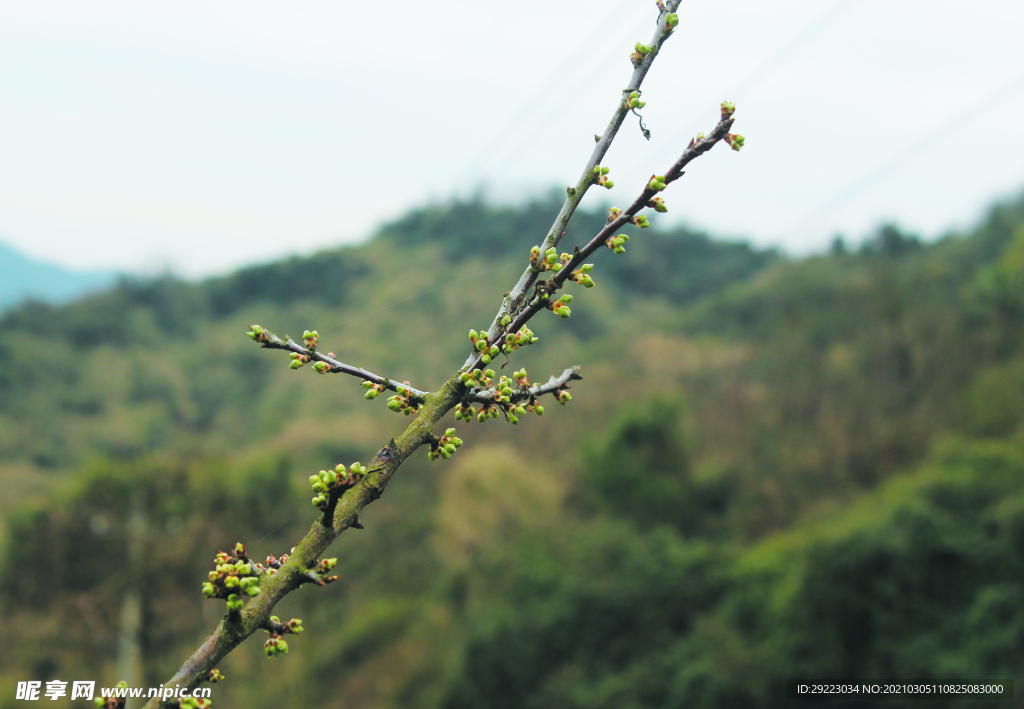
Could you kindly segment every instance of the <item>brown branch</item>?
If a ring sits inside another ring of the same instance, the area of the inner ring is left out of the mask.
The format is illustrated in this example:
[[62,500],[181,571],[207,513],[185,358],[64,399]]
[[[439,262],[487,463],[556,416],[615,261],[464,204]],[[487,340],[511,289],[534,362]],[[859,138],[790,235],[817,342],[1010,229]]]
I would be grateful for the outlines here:
[[[582,380],[583,376],[579,372],[581,367],[577,365],[566,369],[557,377],[551,376],[545,384],[532,386],[527,389],[515,390],[513,395],[509,397],[510,403],[514,403],[540,397],[546,394],[552,394],[562,389],[567,388],[568,382],[575,380]],[[473,389],[461,400],[465,403],[494,404],[497,389],[493,387],[485,389]]]
[[[593,167],[600,164],[617,134],[619,129],[630,110],[625,100],[632,91],[639,90],[645,77],[664,43],[675,31],[666,24],[666,17],[677,10],[681,0],[668,0],[658,5],[660,10],[656,23],[657,29],[650,43],[651,51],[636,65],[628,83],[618,100],[611,119],[596,144],[575,187],[568,188],[566,199],[541,246],[542,254],[548,248],[559,244],[563,237],[568,223],[589,187],[594,184]],[[487,332],[493,343],[500,331],[500,321],[507,314],[516,314],[526,301],[538,274],[528,267],[503,300]],[[467,371],[480,365],[472,363],[479,358],[473,353],[466,361],[461,371]]]
[[[260,594],[252,598],[233,620],[231,613],[225,616],[214,631],[165,685],[178,684],[192,689],[205,679],[221,659],[257,630],[266,628],[276,604],[289,593],[310,580],[309,573],[316,568],[319,558],[333,541],[349,527],[359,527],[358,516],[362,509],[382,495],[391,477],[401,464],[418,448],[433,439],[432,427],[457,404],[465,388],[454,379],[445,384],[438,392],[426,394],[423,408],[401,436],[382,447],[371,462],[366,477],[340,498],[334,511],[333,524],[327,527],[317,520],[306,535],[294,548],[286,563],[273,574],[262,576],[259,584]],[[158,709],[161,705],[160,698],[153,698],[145,705],[146,709]]]
[[[573,270],[582,265],[585,260],[605,245],[605,241],[616,231],[631,223],[633,218],[645,208],[658,193],[648,185],[632,204],[611,221],[581,249],[575,249],[572,258],[551,278],[549,292],[553,293],[562,286]],[[732,114],[726,115],[723,109],[723,117],[710,134],[698,141],[692,141],[686,150],[664,175],[666,185],[678,180],[683,174],[683,168],[693,160],[708,151],[727,136],[734,121]],[[525,304],[504,329],[490,336],[490,341],[500,343],[502,334],[509,332],[514,333],[527,324],[532,317],[555,298],[551,295],[548,300],[535,299]],[[479,352],[474,352],[463,369],[469,371],[483,367]]]
[[293,352],[308,357],[310,361],[317,361],[322,362],[328,366],[324,373],[342,373],[357,377],[372,382],[392,391],[398,391],[399,386],[408,391],[417,402],[422,402],[429,392],[416,389],[407,384],[375,374],[364,369],[343,363],[332,357],[313,349],[306,348],[290,339],[284,340],[265,330],[267,336],[266,340],[258,340],[262,347],[270,349],[278,349]]

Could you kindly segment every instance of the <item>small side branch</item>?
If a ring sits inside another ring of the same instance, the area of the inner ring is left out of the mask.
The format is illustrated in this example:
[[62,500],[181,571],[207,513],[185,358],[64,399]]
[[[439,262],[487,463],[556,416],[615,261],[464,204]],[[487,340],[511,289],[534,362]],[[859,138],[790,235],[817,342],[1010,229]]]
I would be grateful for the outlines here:
[[[603,133],[595,138],[596,145],[584,166],[582,174],[576,185],[567,189],[567,197],[541,246],[542,252],[559,244],[569,222],[590,186],[595,185],[592,170],[601,163],[627,115],[632,109],[629,103],[629,97],[632,92],[639,91],[646,76],[665,41],[674,34],[675,23],[669,23],[669,18],[676,12],[681,0],[659,0],[655,32],[645,54],[631,56],[634,68],[627,85],[617,98],[615,110]],[[504,316],[518,313],[527,300],[537,277],[536,271],[528,267],[504,299],[487,332],[492,341],[498,336],[501,321]],[[461,371],[479,367],[478,357],[474,354],[467,359]]]
[[[499,322],[494,325],[502,327],[505,333],[515,333],[525,326],[536,313],[546,308],[554,300],[551,296],[562,287],[573,271],[583,265],[587,258],[603,247],[610,236],[623,227],[634,222],[634,218],[645,208],[655,206],[654,199],[663,188],[683,176],[683,168],[696,158],[705,153],[722,140],[731,141],[738,137],[729,133],[734,121],[732,107],[727,110],[723,104],[722,118],[710,134],[698,140],[692,140],[687,149],[664,175],[664,183],[659,190],[653,186],[653,179],[626,211],[612,209],[607,225],[585,246],[574,250],[570,259],[562,264],[561,269],[548,281],[539,281],[534,295],[511,320],[506,319],[504,327]],[[471,371],[482,366],[481,354],[474,351],[463,371]],[[537,295],[541,289],[547,297],[543,299]]]
[[253,339],[265,348],[289,351],[305,358],[305,361],[310,361],[323,363],[324,367],[318,367],[316,371],[323,373],[341,373],[361,378],[385,389],[398,392],[401,387],[410,394],[412,399],[416,403],[422,403],[429,392],[413,388],[407,383],[394,380],[342,362],[331,356],[332,353],[323,354],[316,349],[302,346],[289,338],[284,340],[265,329],[254,326],[252,331],[257,334]]
[[[584,379],[580,372],[580,366],[577,365],[566,369],[557,377],[552,376],[547,383],[517,390],[508,398],[513,403],[530,400],[549,394],[554,394],[567,388],[570,381]],[[464,403],[493,404],[498,391],[495,387],[485,389],[471,389],[463,399]]]

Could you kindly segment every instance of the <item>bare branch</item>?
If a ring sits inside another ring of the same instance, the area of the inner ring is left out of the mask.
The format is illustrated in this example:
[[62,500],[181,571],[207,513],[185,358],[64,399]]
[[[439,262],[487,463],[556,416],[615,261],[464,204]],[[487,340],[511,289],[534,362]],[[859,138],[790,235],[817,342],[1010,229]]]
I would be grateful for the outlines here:
[[306,348],[290,339],[284,340],[263,329],[266,339],[257,339],[261,346],[270,349],[278,349],[293,352],[306,357],[310,361],[322,362],[327,366],[322,373],[343,373],[369,381],[386,389],[397,392],[400,387],[408,391],[417,402],[422,402],[429,392],[423,391],[412,387],[407,383],[401,382],[378,375],[361,368],[346,364],[330,356],[330,353],[326,355],[314,349]]
[[[673,34],[673,29],[665,19],[676,10],[682,0],[668,0],[663,3],[659,2],[660,11],[656,22],[657,28],[649,46],[651,50],[636,64],[627,86],[623,91],[604,133],[599,137],[575,187],[567,188],[567,198],[541,246],[542,254],[547,248],[559,245],[568,223],[589,187],[594,184],[593,168],[602,161],[630,109],[627,100],[630,92],[639,90],[646,75],[666,39]],[[488,330],[492,343],[499,332],[501,319],[507,313],[516,312],[526,300],[536,278],[536,273],[528,267],[503,301]],[[478,357],[472,353],[463,366],[463,371],[480,365],[471,363]]]
[[[529,400],[567,388],[568,382],[575,380],[582,380],[583,376],[579,372],[581,367],[577,365],[566,369],[557,378],[552,375],[547,383],[517,390],[509,398],[512,403]],[[464,403],[493,404],[498,390],[492,387],[487,389],[472,389],[463,399]]]
[[[538,311],[545,309],[552,300],[549,295],[561,288],[574,269],[582,265],[586,259],[599,249],[614,232],[627,225],[645,208],[653,206],[652,199],[660,192],[649,183],[628,209],[611,218],[604,228],[583,248],[575,250],[572,256],[552,278],[548,283],[549,298],[545,300],[536,297],[521,308],[504,328],[490,336],[490,342],[501,342],[501,334],[518,332]],[[723,107],[722,118],[711,133],[698,141],[692,141],[686,150],[664,175],[666,185],[678,180],[683,174],[683,168],[691,161],[710,150],[714,145],[731,135],[729,131],[734,121],[731,110],[727,112]],[[469,371],[482,367],[480,353],[474,351],[463,369]],[[492,329],[500,328],[500,324],[496,322]]]
[[[379,450],[371,462],[366,476],[338,500],[333,516],[333,524],[327,527],[317,520],[306,535],[293,549],[287,561],[272,574],[261,576],[259,584],[260,593],[247,602],[239,613],[227,613],[214,631],[165,685],[178,684],[191,689],[206,679],[219,661],[253,633],[271,624],[272,610],[283,597],[305,583],[319,583],[309,576],[317,569],[319,557],[338,536],[350,527],[360,528],[358,516],[362,509],[382,495],[391,477],[401,464],[422,445],[433,440],[432,427],[457,404],[464,388],[453,378],[436,393],[426,393],[423,408],[399,438],[393,440]],[[145,705],[146,709],[159,709],[162,700],[154,697]]]

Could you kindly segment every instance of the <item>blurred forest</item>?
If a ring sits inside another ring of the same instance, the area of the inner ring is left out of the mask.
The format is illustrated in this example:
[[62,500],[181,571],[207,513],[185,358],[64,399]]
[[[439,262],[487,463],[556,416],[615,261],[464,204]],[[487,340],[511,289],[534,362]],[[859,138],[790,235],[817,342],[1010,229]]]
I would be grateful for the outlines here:
[[[1024,206],[1024,198],[995,206],[976,228],[928,244],[887,225],[854,251],[837,240],[829,254],[797,261],[684,229],[637,233],[623,256],[596,258],[594,290],[577,290],[570,321],[539,315],[533,328],[541,341],[514,358],[538,382],[574,363],[584,368],[571,403],[511,427],[499,421],[458,425],[467,445],[449,461],[430,463],[418,453],[363,516],[366,531],[348,531],[333,548],[342,580],[326,589],[302,588],[277,607],[282,618],[302,617],[306,628],[285,657],[267,661],[256,636],[219,665],[227,680],[213,688],[214,706],[445,709],[786,707],[785,678],[1018,679],[1024,670]],[[0,707],[13,707],[16,680],[93,679],[115,682],[122,607],[131,588],[141,597],[144,685],[163,682],[210,631],[225,607],[199,594],[216,552],[242,540],[255,558],[285,553],[317,516],[308,499],[308,475],[335,463],[367,459],[409,421],[362,397],[358,380],[289,370],[283,354],[259,350],[244,334],[253,322],[296,337],[307,327],[342,360],[434,390],[464,361],[469,328],[486,325],[561,203],[555,196],[513,209],[470,200],[416,211],[384,227],[366,244],[250,268],[196,285],[178,280],[131,281],[63,307],[27,304],[0,318],[0,627]],[[605,220],[598,211],[577,214],[564,244],[583,243]]]

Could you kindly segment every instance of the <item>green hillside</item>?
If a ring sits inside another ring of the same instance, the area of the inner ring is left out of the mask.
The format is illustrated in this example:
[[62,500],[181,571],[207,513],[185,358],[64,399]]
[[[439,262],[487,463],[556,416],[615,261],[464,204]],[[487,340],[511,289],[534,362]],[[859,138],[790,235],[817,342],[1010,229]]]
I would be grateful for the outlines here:
[[[279,614],[303,618],[306,629],[283,658],[266,660],[255,638],[224,661],[215,706],[461,707],[783,707],[786,677],[1018,678],[1024,663],[1024,201],[997,205],[973,231],[926,244],[887,226],[858,249],[798,261],[687,230],[637,233],[624,256],[602,255],[593,273],[599,287],[577,294],[571,320],[537,316],[539,343],[514,358],[536,380],[578,363],[587,379],[574,386],[572,403],[513,428],[497,421],[458,426],[467,445],[450,461],[411,460],[365,516],[366,531],[349,531],[335,546],[341,582],[289,596]],[[364,401],[357,380],[288,370],[286,358],[255,348],[243,333],[255,321],[282,334],[317,328],[322,346],[344,361],[436,389],[466,357],[465,331],[486,323],[558,209],[556,197],[513,208],[464,201],[421,210],[384,227],[369,243],[256,267],[195,285],[171,279],[130,283],[60,308],[29,304],[0,319],[0,503],[6,549],[0,569],[0,619],[14,652],[0,653],[0,686],[26,679],[116,678],[119,624],[127,588],[142,595],[145,683],[156,685],[170,674],[215,623],[221,608],[198,592],[216,552],[242,540],[256,558],[282,554],[317,515],[308,502],[307,475],[329,464],[365,459],[405,424],[378,401]],[[581,243],[605,221],[599,209],[569,224],[566,244]]]

